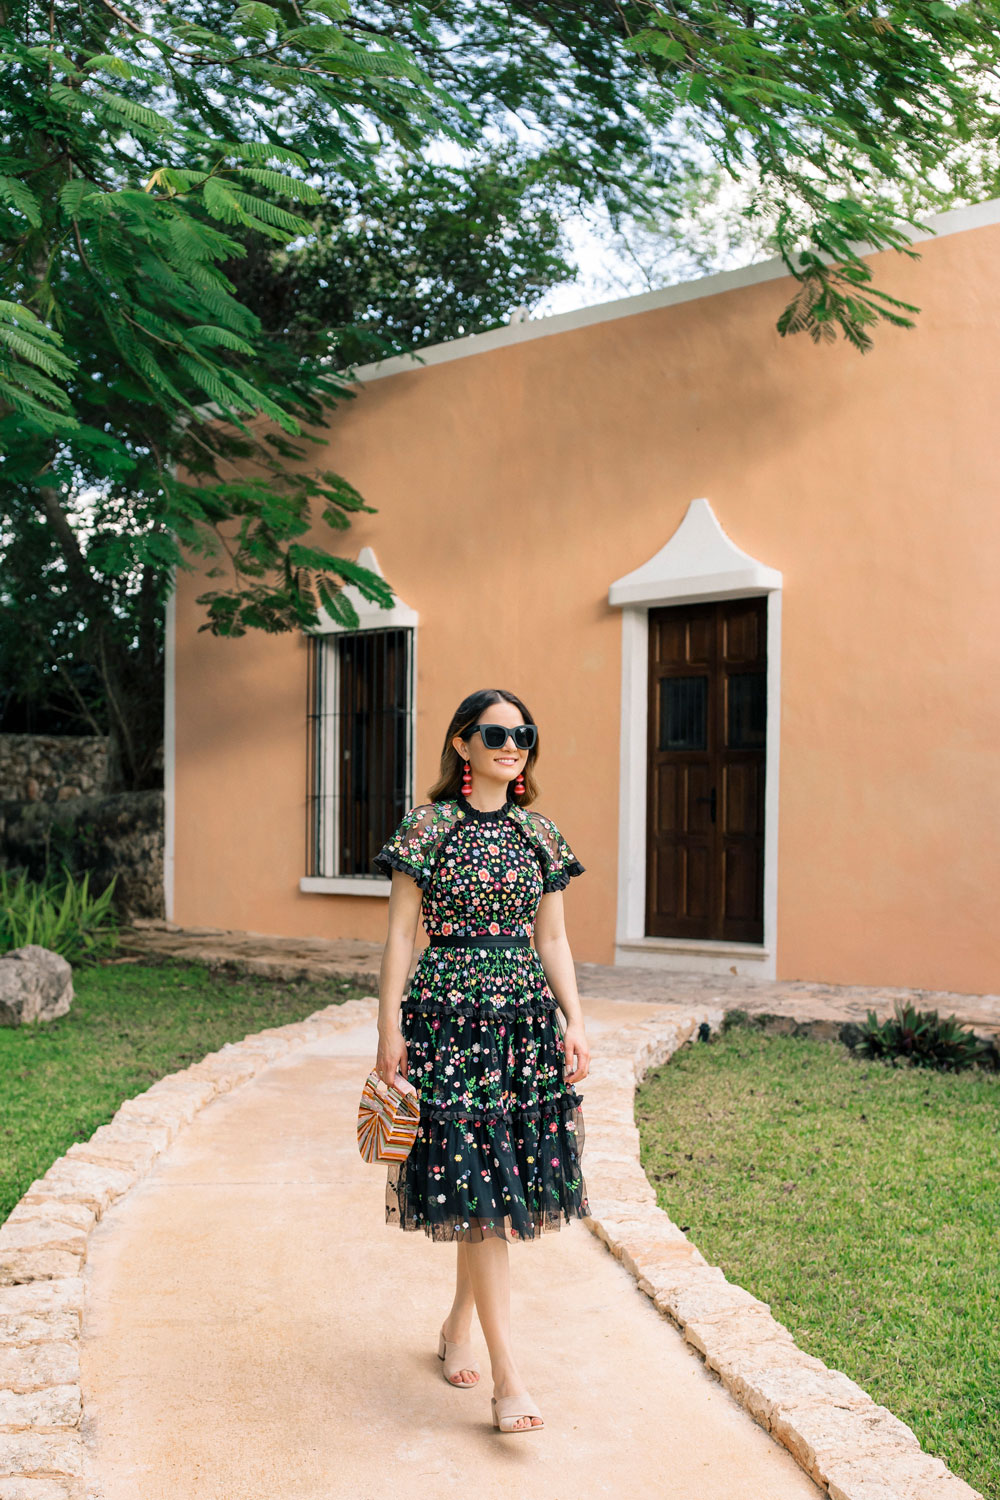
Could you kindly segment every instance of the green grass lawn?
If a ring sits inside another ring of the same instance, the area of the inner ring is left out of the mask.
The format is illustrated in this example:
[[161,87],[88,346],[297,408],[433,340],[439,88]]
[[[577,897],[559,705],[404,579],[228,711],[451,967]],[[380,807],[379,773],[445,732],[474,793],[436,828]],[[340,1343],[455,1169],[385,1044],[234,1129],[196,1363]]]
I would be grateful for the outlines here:
[[922,1445],[991,1500],[1000,1500],[1000,1077],[978,1070],[948,1074],[859,1060],[838,1043],[768,1036],[737,1026],[708,1044],[692,1044],[647,1078],[635,1097],[642,1161],[662,1207],[727,1278],[768,1302],[802,1349],[845,1373],[912,1427]]
[[50,1022],[0,1029],[0,1223],[34,1180],[75,1142],[85,1140],[112,1117],[123,1100],[142,1092],[163,1075],[186,1067],[224,1044],[265,1028],[297,1021],[326,1005],[366,993],[348,980],[292,983],[228,974],[197,964],[145,961],[106,964],[74,971],[75,998],[69,1014]]

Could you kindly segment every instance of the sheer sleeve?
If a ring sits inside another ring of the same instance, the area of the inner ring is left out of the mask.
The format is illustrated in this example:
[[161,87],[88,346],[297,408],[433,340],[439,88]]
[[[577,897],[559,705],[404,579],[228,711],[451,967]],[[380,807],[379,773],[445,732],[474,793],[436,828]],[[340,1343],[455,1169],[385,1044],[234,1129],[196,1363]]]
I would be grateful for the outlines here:
[[437,848],[450,823],[436,803],[416,806],[406,814],[396,831],[374,858],[373,865],[378,872],[389,877],[394,869],[409,875],[423,891],[431,881]]
[[553,822],[541,814],[531,813],[544,859],[543,892],[548,893],[561,890],[568,885],[570,878],[584,873],[584,867],[576,857],[567,842]]

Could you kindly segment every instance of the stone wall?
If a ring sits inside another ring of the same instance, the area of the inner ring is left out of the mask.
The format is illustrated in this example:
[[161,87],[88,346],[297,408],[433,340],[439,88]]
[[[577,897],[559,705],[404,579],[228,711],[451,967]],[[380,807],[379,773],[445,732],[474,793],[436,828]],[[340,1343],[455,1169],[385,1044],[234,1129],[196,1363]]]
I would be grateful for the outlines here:
[[107,737],[61,736],[22,734],[0,734],[0,802],[47,803],[69,801],[84,795],[98,793],[104,789],[107,777],[108,745]]
[[103,795],[79,795],[59,801],[0,801],[0,866],[25,869],[32,878],[41,879],[47,870],[58,871],[64,861],[76,875],[90,871],[92,891],[102,891],[116,874],[115,904],[122,920],[164,917],[163,876],[164,840],[163,794],[160,790]]

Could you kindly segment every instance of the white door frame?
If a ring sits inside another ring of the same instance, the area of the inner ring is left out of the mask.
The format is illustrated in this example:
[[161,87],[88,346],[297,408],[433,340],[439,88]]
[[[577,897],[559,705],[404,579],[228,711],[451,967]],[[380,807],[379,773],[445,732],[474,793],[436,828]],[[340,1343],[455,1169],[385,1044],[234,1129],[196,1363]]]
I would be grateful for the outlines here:
[[[693,499],[682,522],[665,546],[650,561],[610,585],[609,604],[622,608],[622,669],[618,904],[614,963],[702,973],[736,973],[776,978],[778,811],[782,575],[736,547],[721,527],[707,499]],[[757,944],[648,937],[645,933],[647,785],[648,611],[659,606],[761,596],[767,597],[767,717],[766,724],[763,943]]]

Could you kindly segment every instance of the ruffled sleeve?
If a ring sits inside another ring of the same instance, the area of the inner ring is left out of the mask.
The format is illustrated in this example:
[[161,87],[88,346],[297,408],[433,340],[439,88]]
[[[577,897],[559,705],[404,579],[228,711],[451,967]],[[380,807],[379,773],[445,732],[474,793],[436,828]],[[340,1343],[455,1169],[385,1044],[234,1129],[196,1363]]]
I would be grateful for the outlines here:
[[568,885],[570,878],[584,873],[585,868],[576,857],[565,839],[552,820],[538,813],[531,813],[543,856],[543,892],[548,893],[561,890]]
[[436,851],[449,823],[435,803],[415,807],[407,812],[396,831],[374,858],[373,864],[378,873],[391,877],[392,870],[398,870],[410,876],[422,890],[426,890],[432,877]]

